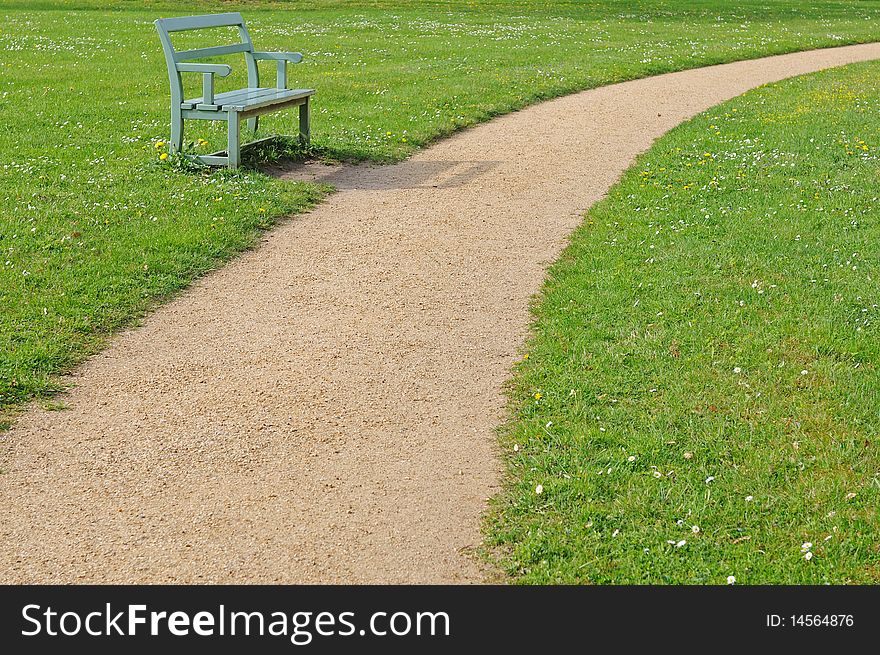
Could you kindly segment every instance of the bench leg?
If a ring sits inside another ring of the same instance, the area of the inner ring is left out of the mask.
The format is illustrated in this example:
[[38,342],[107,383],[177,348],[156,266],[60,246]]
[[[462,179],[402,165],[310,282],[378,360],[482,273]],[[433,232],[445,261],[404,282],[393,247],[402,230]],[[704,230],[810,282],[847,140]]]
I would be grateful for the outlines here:
[[299,106],[299,138],[300,144],[307,147],[310,143],[310,105],[309,98],[306,98],[304,103]]
[[227,157],[227,166],[231,169],[237,169],[240,163],[240,121],[238,112],[228,112],[228,134]]
[[183,147],[183,135],[184,121],[179,111],[172,111],[171,132],[171,138],[169,144],[169,150],[173,153],[182,151]]
[[259,117],[254,117],[247,120],[248,127],[253,133],[257,132],[259,124]]

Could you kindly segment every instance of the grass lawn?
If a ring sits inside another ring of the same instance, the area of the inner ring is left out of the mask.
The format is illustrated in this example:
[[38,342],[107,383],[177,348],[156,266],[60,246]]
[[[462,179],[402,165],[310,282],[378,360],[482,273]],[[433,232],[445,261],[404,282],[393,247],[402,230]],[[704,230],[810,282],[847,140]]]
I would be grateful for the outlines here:
[[[306,64],[291,68],[291,83],[316,86],[313,141],[321,155],[345,159],[395,160],[444,134],[546,97],[629,78],[734,59],[880,38],[880,2],[772,0],[730,3],[723,0],[565,2],[515,1],[455,2],[353,2],[319,0],[309,3],[257,2],[99,2],[95,0],[0,0],[0,113],[2,197],[0,225],[0,411],[55,389],[54,377],[99,348],[105,336],[242,249],[277,218],[304,209],[320,199],[325,189],[275,180],[253,170],[238,173],[188,174],[158,163],[154,142],[168,134],[168,82],[153,21],[158,16],[215,11],[219,8],[243,9],[259,48],[303,51]],[[263,121],[267,132],[295,133],[295,112]],[[221,126],[198,124],[187,136],[222,144]],[[237,61],[237,73],[218,90],[243,84],[243,66]],[[190,45],[215,44],[216,37],[182,36]]]
[[587,215],[536,301],[533,335],[509,391],[514,414],[501,435],[510,478],[488,525],[490,544],[505,571],[523,583],[724,583],[730,575],[739,583],[880,583],[880,538],[877,509],[880,504],[880,286],[880,63],[854,65],[762,87],[705,113],[663,137]]

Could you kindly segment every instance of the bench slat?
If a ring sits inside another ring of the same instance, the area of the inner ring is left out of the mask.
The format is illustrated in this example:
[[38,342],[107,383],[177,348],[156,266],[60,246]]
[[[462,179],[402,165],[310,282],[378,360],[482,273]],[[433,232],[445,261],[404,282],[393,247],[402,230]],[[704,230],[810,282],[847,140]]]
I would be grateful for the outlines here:
[[[249,93],[254,97],[267,94],[276,91],[276,89],[266,88],[247,88],[215,94],[214,99],[214,104],[218,105],[229,104],[243,98],[247,97]],[[188,99],[180,105],[182,109],[190,109],[203,102],[203,98]]]
[[198,59],[252,51],[252,45],[249,43],[239,43],[229,45],[201,48],[177,52],[174,53],[174,58],[176,62],[183,62]]
[[237,99],[229,101],[225,101],[221,107],[223,111],[243,111],[267,106],[289,100],[311,96],[316,92],[312,89],[303,89],[287,90],[271,89],[272,94],[249,95],[242,99]]
[[249,88],[215,94],[213,105],[204,105],[202,98],[191,99],[181,103],[181,109],[197,109],[215,111],[219,110],[226,111],[240,111],[272,104],[294,98],[313,95],[315,91],[311,89],[284,90],[275,88]]
[[219,14],[158,19],[155,23],[167,32],[175,32],[214,27],[239,26],[244,24],[241,14],[237,12],[231,12]]

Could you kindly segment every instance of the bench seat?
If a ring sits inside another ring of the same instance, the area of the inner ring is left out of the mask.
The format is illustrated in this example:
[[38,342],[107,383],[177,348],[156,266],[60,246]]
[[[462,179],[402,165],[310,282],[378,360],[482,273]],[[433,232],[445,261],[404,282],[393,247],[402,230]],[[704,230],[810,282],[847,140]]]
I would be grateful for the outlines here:
[[253,109],[279,104],[291,100],[309,97],[315,93],[315,89],[245,88],[216,94],[211,104],[203,104],[203,98],[188,99],[181,103],[181,109],[185,110],[232,111],[242,112]]

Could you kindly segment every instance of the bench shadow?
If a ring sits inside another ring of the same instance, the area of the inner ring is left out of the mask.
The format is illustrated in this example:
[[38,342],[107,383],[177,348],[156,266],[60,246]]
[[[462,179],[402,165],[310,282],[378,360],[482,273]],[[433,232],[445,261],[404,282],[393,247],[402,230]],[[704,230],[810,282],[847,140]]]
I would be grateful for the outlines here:
[[339,190],[377,190],[455,188],[469,183],[485,175],[498,166],[498,161],[425,161],[409,160],[392,165],[362,164],[326,164],[320,161],[309,160],[287,162],[262,169],[266,173],[284,180],[305,181],[332,185]]

